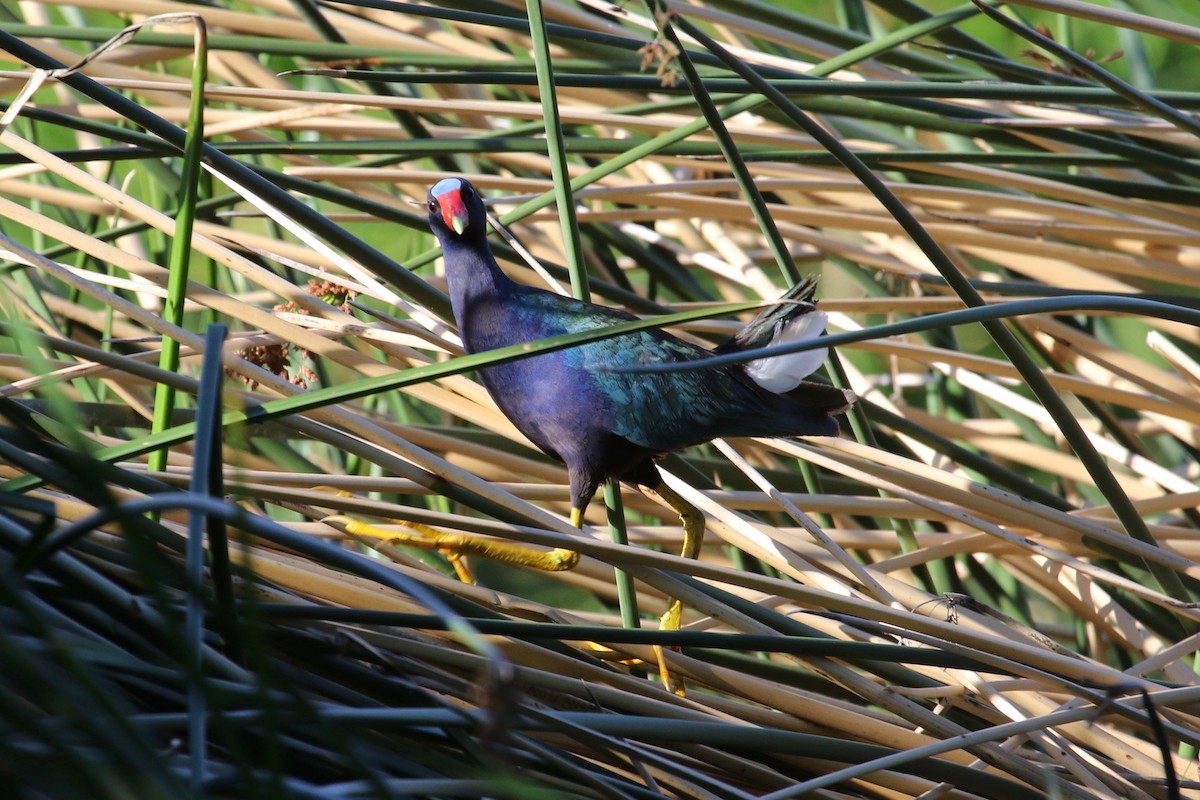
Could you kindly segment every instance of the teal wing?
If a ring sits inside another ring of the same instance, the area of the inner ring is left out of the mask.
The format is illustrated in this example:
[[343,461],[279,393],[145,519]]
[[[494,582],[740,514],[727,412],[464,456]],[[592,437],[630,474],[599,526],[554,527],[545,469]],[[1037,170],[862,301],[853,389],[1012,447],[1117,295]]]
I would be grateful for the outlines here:
[[[540,424],[552,413],[563,432],[601,429],[649,450],[664,453],[724,436],[784,436],[836,432],[836,423],[827,419],[823,410],[812,408],[790,396],[773,394],[757,386],[738,365],[668,373],[618,372],[617,368],[671,362],[685,362],[710,356],[713,352],[653,328],[530,359],[528,369],[536,371],[512,386],[536,384],[541,387],[536,409],[527,401],[523,410],[540,418],[529,423]],[[517,324],[536,338],[590,330],[636,319],[625,312],[540,293],[525,296]]]
[[[588,344],[562,352],[572,374],[586,378],[587,387],[573,386],[576,391],[583,390],[598,407],[592,409],[596,416],[607,418],[612,433],[647,449],[666,452],[713,438],[721,421],[729,419],[731,410],[740,410],[748,403],[753,404],[753,396],[728,368],[672,373],[622,373],[614,370],[618,367],[693,360],[711,355],[710,351],[658,330],[648,330]],[[562,307],[560,298],[546,298],[547,308],[529,308],[529,313],[542,320],[552,320],[557,333],[581,332],[632,320],[633,316],[617,310],[585,304]]]

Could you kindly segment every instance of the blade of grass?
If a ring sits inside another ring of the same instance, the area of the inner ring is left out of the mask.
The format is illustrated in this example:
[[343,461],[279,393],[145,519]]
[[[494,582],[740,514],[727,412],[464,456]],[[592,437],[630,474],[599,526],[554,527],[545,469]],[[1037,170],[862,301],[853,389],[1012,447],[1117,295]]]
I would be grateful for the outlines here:
[[554,198],[558,211],[573,294],[577,299],[589,300],[588,278],[584,263],[574,200],[572,196],[555,82],[554,68],[551,62],[549,42],[541,0],[525,0],[529,23],[529,31],[533,44],[533,54],[536,70],[538,90],[543,110],[546,141],[554,187]]
[[[226,325],[214,322],[206,331],[204,363],[202,367],[196,412],[197,432],[195,442],[191,491],[216,498],[224,498],[223,430],[220,424],[223,371],[221,360],[222,346],[227,334]],[[227,531],[224,520],[206,520],[214,598],[214,623],[231,658],[240,662],[243,650],[240,640]],[[193,542],[202,540],[197,514],[189,516],[188,557],[194,587],[200,587],[203,569],[203,554]],[[188,609],[202,616],[204,607],[192,608]]]
[[[176,208],[176,229],[171,241],[168,285],[162,315],[172,326],[182,327],[191,261],[191,243],[197,207],[202,151],[205,139],[204,128],[205,89],[208,73],[207,27],[203,18],[196,14],[192,21],[194,28],[194,55],[192,74],[192,87],[187,130],[183,148],[180,192]],[[153,424],[152,431],[157,432],[169,427],[175,404],[175,390],[170,384],[161,383],[156,386]],[[166,372],[177,372],[180,365],[180,342],[173,337],[163,336],[158,366]],[[165,449],[149,454],[149,463],[152,470],[161,472],[166,466],[169,452]]]
[[[207,528],[214,567],[219,560],[228,568],[228,552],[223,520],[209,519],[198,513],[190,513],[188,519],[188,534],[185,572],[188,589],[185,612],[185,642],[188,679],[187,699],[191,790],[196,797],[201,796],[204,777],[208,771],[206,764],[208,741],[207,721],[208,715],[206,680],[201,659],[205,617],[203,581],[206,560],[204,542]],[[218,413],[221,406],[221,348],[228,330],[220,324],[208,328],[205,341],[205,360],[202,368],[200,394],[197,401],[197,431],[195,441],[195,461],[190,487],[191,493],[206,497],[221,497],[221,430]],[[226,595],[222,604],[230,603],[232,587],[227,580],[218,590]],[[163,429],[156,413],[154,433]],[[161,471],[163,465],[152,465],[153,471]],[[229,618],[221,621],[221,627],[228,625]],[[219,527],[219,535],[211,536]]]

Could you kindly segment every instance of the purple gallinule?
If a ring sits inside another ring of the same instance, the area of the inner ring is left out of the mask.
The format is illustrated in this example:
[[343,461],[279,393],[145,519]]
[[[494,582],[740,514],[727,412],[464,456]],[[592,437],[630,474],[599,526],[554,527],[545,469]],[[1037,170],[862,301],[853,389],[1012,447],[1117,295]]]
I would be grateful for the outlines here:
[[[585,508],[604,479],[615,478],[650,489],[678,512],[684,527],[683,557],[697,557],[705,525],[700,512],[665,484],[654,460],[670,452],[721,437],[784,437],[837,434],[836,416],[855,400],[851,392],[801,380],[822,364],[824,349],[708,369],[667,373],[629,373],[612,371],[617,367],[692,360],[720,353],[821,335],[826,317],[811,302],[816,283],[808,279],[713,351],[658,330],[647,330],[482,369],[480,379],[501,411],[535,446],[566,465],[569,474],[572,524],[581,528]],[[473,353],[634,320],[628,313],[513,282],[498,266],[487,239],[488,225],[483,199],[467,180],[454,176],[434,185],[427,198],[429,222],[443,249],[453,313],[466,351]],[[673,599],[663,617],[663,629],[679,629],[681,604]]]

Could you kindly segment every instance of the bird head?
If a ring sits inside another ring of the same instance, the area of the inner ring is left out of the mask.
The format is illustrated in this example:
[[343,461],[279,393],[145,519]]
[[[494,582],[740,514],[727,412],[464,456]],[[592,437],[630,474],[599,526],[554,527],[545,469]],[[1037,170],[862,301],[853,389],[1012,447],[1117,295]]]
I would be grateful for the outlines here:
[[442,179],[431,188],[427,198],[427,205],[431,227],[442,238],[472,238],[486,235],[486,210],[479,194],[467,180],[457,177]]

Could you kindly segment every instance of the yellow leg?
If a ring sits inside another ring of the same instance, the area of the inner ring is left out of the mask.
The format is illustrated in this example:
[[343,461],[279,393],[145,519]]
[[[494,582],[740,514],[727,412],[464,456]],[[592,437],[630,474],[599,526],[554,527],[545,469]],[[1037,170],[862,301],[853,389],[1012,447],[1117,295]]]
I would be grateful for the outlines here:
[[[683,527],[684,538],[681,553],[682,558],[697,559],[702,543],[705,527],[704,517],[700,511],[663,482],[651,490],[678,514]],[[660,622],[660,630],[677,631],[681,628],[682,601],[677,598],[670,598],[669,605]],[[674,686],[666,663],[665,652],[661,646],[655,645],[654,650],[658,661],[660,675],[664,685],[680,696],[686,696],[686,689],[682,680]]]
[[[516,564],[547,571],[561,571],[573,569],[579,562],[579,554],[573,550],[557,548],[549,552],[489,539],[445,532],[421,523],[402,520],[392,520],[408,528],[411,532],[385,531],[373,525],[340,515],[323,518],[325,522],[352,535],[366,536],[387,542],[436,551],[447,557],[459,578],[464,582],[474,584],[474,579],[462,559],[464,555],[479,555],[503,562]],[[326,487],[317,487],[344,498],[353,497],[351,493]]]
[[572,569],[578,564],[579,556],[577,552],[562,548],[547,552],[499,541],[443,531],[418,523],[404,522],[413,532],[383,530],[370,524],[339,515],[323,520],[353,535],[368,536],[386,541],[440,552],[448,556],[457,573],[462,577],[464,568],[459,562],[463,554],[481,555],[498,561],[526,566],[547,571],[559,571]]

